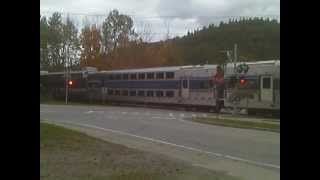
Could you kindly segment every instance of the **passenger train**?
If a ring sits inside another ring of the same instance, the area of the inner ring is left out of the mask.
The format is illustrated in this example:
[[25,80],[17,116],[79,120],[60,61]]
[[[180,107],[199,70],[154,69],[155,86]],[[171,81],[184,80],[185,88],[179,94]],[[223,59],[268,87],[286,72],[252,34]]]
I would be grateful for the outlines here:
[[[215,73],[217,65],[198,65],[194,66],[182,66],[150,68],[104,71],[98,71],[93,68],[88,68],[81,71],[71,71],[69,79],[73,82],[69,87],[69,96],[71,100],[79,100],[108,102],[129,103],[151,105],[159,105],[210,110],[214,109],[216,101],[215,85],[212,80]],[[245,63],[249,68],[247,72],[235,72],[236,67],[242,64],[241,62],[235,64],[229,63],[224,66],[225,89],[223,103],[225,109],[232,108],[235,106],[241,109],[246,109],[249,114],[260,113],[270,113],[276,115],[280,115],[280,60],[270,60],[268,61],[247,62]],[[49,90],[50,94],[57,98],[61,98],[65,97],[66,78],[64,72],[54,72],[56,73],[40,72],[41,85]]]

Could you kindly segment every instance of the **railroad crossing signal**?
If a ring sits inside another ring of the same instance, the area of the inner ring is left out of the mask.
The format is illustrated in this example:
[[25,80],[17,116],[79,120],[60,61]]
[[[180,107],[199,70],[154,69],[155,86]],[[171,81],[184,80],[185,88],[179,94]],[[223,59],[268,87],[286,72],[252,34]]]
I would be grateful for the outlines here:
[[243,85],[247,82],[246,81],[245,79],[241,79],[240,82],[241,85]]
[[73,85],[73,81],[71,80],[69,80],[68,83],[69,86],[72,86]]
[[237,73],[247,73],[249,69],[249,66],[247,64],[243,63],[244,64],[239,64],[236,68]]

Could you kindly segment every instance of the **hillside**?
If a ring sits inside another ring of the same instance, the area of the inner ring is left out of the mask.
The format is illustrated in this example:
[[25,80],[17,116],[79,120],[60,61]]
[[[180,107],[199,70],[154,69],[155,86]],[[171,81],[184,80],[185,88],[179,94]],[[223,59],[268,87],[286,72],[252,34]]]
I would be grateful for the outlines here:
[[208,62],[211,63],[218,63],[227,58],[221,51],[226,50],[233,50],[234,43],[238,43],[238,55],[239,59],[244,61],[257,60],[280,59],[280,23],[275,20],[263,19],[256,18],[254,19],[242,19],[238,21],[230,19],[228,23],[222,23],[218,26],[210,25],[208,27],[204,27],[200,30],[195,31],[181,38],[175,38],[171,41],[177,48],[181,49],[182,54],[183,64],[199,64]]

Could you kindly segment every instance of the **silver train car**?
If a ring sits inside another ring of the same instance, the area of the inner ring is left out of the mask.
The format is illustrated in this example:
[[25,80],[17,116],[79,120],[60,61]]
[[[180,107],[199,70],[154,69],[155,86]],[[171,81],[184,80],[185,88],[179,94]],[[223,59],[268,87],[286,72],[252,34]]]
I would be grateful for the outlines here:
[[[182,66],[151,68],[90,72],[86,71],[72,72],[71,77],[74,82],[73,87],[69,88],[70,99],[86,99],[91,101],[129,103],[150,105],[153,104],[178,107],[213,110],[215,106],[216,100],[214,84],[212,78],[216,71],[216,65],[199,65],[195,66]],[[263,61],[246,63],[249,67],[248,73],[242,74],[235,74],[234,69],[234,64],[228,64],[224,67],[225,75],[225,93],[224,104],[225,108],[232,108],[235,104],[239,108],[247,109],[249,113],[267,112],[280,113],[280,60],[273,60],[271,61]],[[58,97],[64,97],[65,88],[64,81],[64,73],[48,73],[40,76],[45,77],[49,89],[55,89],[55,92]],[[250,94],[240,99],[233,98],[236,93]],[[240,80],[243,85],[238,86]],[[234,90],[237,85],[237,92]],[[54,80],[53,76],[56,76]]]

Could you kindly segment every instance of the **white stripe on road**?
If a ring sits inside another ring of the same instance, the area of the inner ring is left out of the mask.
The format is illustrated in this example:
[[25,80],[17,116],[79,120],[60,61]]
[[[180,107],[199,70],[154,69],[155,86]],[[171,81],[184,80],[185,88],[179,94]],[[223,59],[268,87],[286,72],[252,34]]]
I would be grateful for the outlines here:
[[94,111],[90,110],[90,111],[85,112],[86,114],[97,113],[104,113],[104,111]]
[[177,119],[173,117],[166,118],[168,117],[152,117],[150,118],[163,119]]
[[[209,154],[215,156],[233,160],[237,161],[241,161],[247,163],[260,166],[269,167],[273,168],[280,169],[280,167],[281,166],[272,164],[255,161],[245,159],[233,156],[220,154],[221,153],[216,153],[196,148],[180,145],[165,141],[137,135],[121,131],[117,130],[109,129],[87,124],[71,122],[69,121],[64,121],[60,123],[72,124],[81,126],[86,127],[107,131],[120,134],[138,138],[145,140],[149,140],[148,141],[160,143],[177,147],[193,151]],[[45,120],[40,120],[43,121],[47,121]]]
[[162,114],[149,114],[152,116],[160,116],[164,114]]
[[189,122],[191,121],[182,120],[184,119],[178,119],[179,121],[184,122]]

